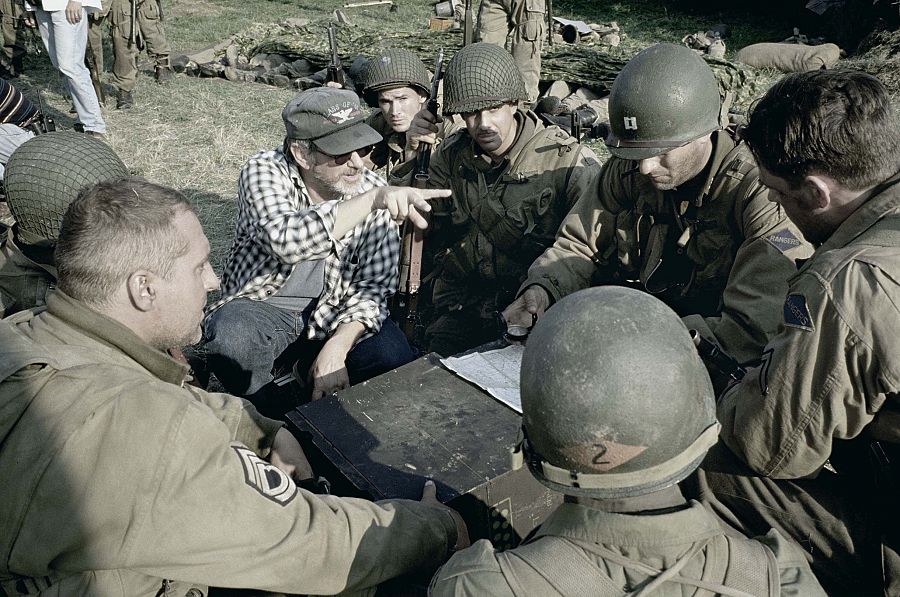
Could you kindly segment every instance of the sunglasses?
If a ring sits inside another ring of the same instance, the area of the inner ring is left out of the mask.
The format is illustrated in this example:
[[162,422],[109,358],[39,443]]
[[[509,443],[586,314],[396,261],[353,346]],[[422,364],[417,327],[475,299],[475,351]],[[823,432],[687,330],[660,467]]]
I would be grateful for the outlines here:
[[341,165],[349,161],[354,153],[358,155],[361,158],[368,156],[375,147],[371,145],[347,153],[335,155],[325,152],[320,149],[316,148],[320,153],[329,157],[334,161],[336,165]]

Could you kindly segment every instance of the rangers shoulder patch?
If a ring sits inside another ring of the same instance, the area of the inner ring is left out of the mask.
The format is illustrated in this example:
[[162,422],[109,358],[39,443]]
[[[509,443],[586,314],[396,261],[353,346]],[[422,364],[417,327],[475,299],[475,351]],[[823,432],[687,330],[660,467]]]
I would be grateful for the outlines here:
[[814,331],[814,327],[807,303],[806,298],[800,294],[789,294],[786,299],[783,310],[784,325],[810,331]]
[[790,230],[785,228],[765,237],[765,240],[780,252],[783,253],[800,246],[803,242]]
[[283,506],[288,504],[296,495],[298,491],[297,487],[291,479],[282,471],[275,466],[265,461],[249,449],[243,446],[231,446],[240,459],[245,475],[245,482],[265,497]]

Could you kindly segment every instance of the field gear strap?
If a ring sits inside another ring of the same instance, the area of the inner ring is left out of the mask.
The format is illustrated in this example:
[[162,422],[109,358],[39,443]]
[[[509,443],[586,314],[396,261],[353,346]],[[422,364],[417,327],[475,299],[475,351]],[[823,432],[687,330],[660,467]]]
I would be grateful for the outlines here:
[[[731,562],[741,564],[729,566],[725,579],[730,585],[681,576],[679,572],[693,557],[707,546],[709,540],[698,542],[672,566],[665,570],[657,569],[597,544],[572,538],[552,535],[537,535],[554,541],[553,548],[534,551],[502,552],[497,555],[501,570],[516,595],[527,595],[526,591],[516,576],[510,564],[511,556],[518,557],[538,573],[562,595],[574,597],[583,595],[586,587],[591,587],[593,594],[599,597],[645,597],[667,581],[695,587],[728,597],[753,597],[757,595],[776,597],[780,594],[779,575],[774,554],[759,542],[735,541],[727,537]],[[587,557],[585,552],[591,553],[625,568],[647,574],[650,582],[634,592],[618,586]]]

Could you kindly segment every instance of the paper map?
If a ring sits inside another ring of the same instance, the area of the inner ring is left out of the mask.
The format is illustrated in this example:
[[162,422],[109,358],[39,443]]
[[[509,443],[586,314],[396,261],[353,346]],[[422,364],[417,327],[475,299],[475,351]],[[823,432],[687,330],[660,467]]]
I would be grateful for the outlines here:
[[524,346],[512,345],[504,348],[480,353],[473,353],[459,357],[449,357],[441,360],[442,364],[462,378],[479,386],[496,399],[510,407],[521,414],[522,410],[521,405],[519,379],[522,358]]

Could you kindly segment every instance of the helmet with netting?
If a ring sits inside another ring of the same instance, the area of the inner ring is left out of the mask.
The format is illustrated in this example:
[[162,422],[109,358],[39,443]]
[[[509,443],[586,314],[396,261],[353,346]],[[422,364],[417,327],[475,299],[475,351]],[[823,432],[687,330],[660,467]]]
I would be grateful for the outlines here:
[[368,62],[363,77],[363,90],[364,98],[368,104],[374,107],[378,106],[377,95],[379,91],[402,87],[410,87],[426,95],[430,94],[431,77],[425,65],[416,54],[409,50],[400,48],[390,48],[385,50]]
[[86,134],[68,131],[39,135],[27,141],[15,150],[7,163],[4,178],[8,205],[18,227],[17,237],[26,245],[52,245],[56,242],[64,213],[82,189],[103,181],[119,179],[128,176],[128,169],[108,144]]
[[713,387],[688,331],[677,314],[653,296],[633,289],[611,286],[586,289],[565,297],[543,315],[530,334],[521,365],[521,396],[523,412],[523,439],[519,450],[534,476],[544,485],[561,493],[607,499],[648,494],[678,483],[698,467],[708,449],[716,442],[718,431]]
[[468,45],[455,54],[447,66],[444,78],[444,114],[449,115],[459,113],[474,112],[495,107],[507,103],[526,99],[525,87],[519,70],[510,54],[504,49],[496,45],[482,42]]
[[613,155],[626,159],[640,160],[664,153],[681,146],[721,128],[722,103],[716,78],[709,66],[697,53],[683,46],[672,44],[658,44],[640,52],[629,61],[614,81],[609,97],[610,133],[605,142]]

